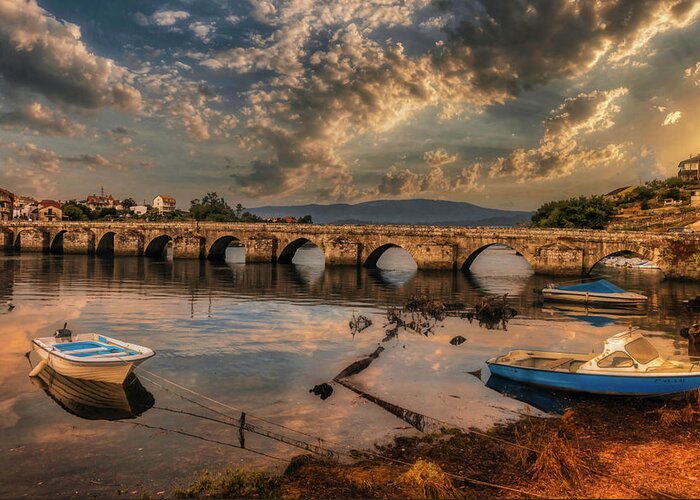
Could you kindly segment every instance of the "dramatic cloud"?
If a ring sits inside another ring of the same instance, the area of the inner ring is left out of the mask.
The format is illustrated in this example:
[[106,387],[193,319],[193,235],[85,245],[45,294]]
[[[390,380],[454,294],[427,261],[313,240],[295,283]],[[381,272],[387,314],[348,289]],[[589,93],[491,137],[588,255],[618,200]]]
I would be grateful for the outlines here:
[[190,30],[202,41],[206,43],[211,40],[211,36],[215,29],[214,23],[198,22],[194,22],[189,25]]
[[38,102],[31,102],[12,111],[0,113],[0,127],[7,129],[13,129],[28,130],[35,133],[58,136],[79,136],[84,135],[86,128],[84,125],[71,121],[66,115],[58,111],[50,109]]
[[84,108],[95,108],[110,106],[125,110],[134,110],[140,108],[141,94],[128,81],[128,72],[112,61],[90,53],[81,40],[80,28],[74,24],[58,21],[36,4],[36,0],[0,0],[0,75],[6,82],[41,94],[52,100]]
[[695,85],[700,85],[700,62],[697,62],[694,67],[690,67],[685,70],[685,76],[693,81]]
[[439,193],[462,192],[470,190],[480,190],[484,188],[477,182],[481,167],[478,163],[471,166],[463,168],[457,175],[451,177],[446,175],[441,167],[434,166],[425,174],[415,173],[408,169],[399,170],[396,166],[392,166],[387,173],[383,176],[376,192],[383,195],[402,196],[412,196],[423,193]]
[[47,173],[56,173],[60,171],[60,158],[54,151],[38,147],[30,142],[23,145],[18,145],[15,143],[4,144],[4,148],[13,153],[15,157],[26,158],[34,166]]
[[614,125],[613,117],[621,110],[615,102],[629,91],[625,88],[620,88],[608,91],[596,91],[580,94],[575,97],[567,99],[544,120],[544,134],[537,147],[530,149],[518,149],[512,152],[510,156],[499,158],[490,165],[489,172],[491,177],[510,175],[521,181],[528,179],[549,179],[569,175],[577,169],[588,169],[618,161],[623,157],[624,145],[612,144],[597,148],[588,147],[582,144],[582,140],[588,135],[610,128]]
[[[516,98],[521,91],[554,79],[577,77],[602,61],[617,65],[633,64],[651,38],[672,28],[687,25],[698,16],[698,5],[679,0],[622,0],[615,2],[555,2],[510,0],[474,3],[442,1],[437,11],[429,2],[363,2],[348,0],[330,6],[325,2],[263,0],[254,2],[253,17],[275,28],[269,36],[252,38],[252,46],[229,49],[204,59],[202,64],[212,69],[230,69],[238,72],[271,71],[275,76],[251,89],[243,123],[247,130],[241,145],[257,153],[258,158],[245,167],[236,165],[233,177],[246,195],[267,196],[309,187],[309,179],[325,186],[348,182],[350,173],[340,148],[350,140],[363,134],[387,131],[428,107],[440,107],[444,119]],[[549,130],[541,145],[532,151],[520,150],[491,169],[492,175],[512,173],[522,177],[546,177],[562,175],[572,170],[573,162],[564,158],[571,153],[582,166],[602,165],[619,157],[617,145],[595,149],[581,149],[576,139],[554,129],[569,126],[572,132],[588,133],[587,124],[550,119]],[[400,42],[377,42],[371,37],[378,28],[415,25],[418,16],[444,28],[433,49],[409,54]],[[391,170],[384,185],[385,192],[400,191],[395,185],[422,183],[404,171]],[[598,130],[606,125],[592,117]]]
[[89,171],[95,171],[98,169],[104,169],[108,168],[120,171],[127,170],[126,166],[118,162],[112,162],[100,154],[81,154],[76,156],[71,156],[63,157],[60,159],[69,164],[85,166]]
[[662,124],[662,126],[666,126],[675,124],[679,122],[682,117],[682,112],[680,111],[674,111],[672,112],[667,114]]
[[451,154],[447,153],[444,149],[439,148],[439,149],[428,151],[424,153],[423,158],[427,165],[434,167],[438,167],[454,163],[458,160],[458,154]]
[[151,16],[153,23],[159,26],[171,26],[177,23],[178,21],[186,19],[190,17],[189,13],[185,11],[159,10],[161,11],[157,11]]

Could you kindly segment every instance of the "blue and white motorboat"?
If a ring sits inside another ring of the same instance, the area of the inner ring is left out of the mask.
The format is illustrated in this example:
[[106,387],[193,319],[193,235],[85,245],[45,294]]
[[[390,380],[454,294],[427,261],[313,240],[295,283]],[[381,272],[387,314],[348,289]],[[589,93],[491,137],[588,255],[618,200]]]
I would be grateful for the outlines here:
[[638,332],[630,330],[606,339],[603,352],[590,354],[527,350],[514,350],[505,355],[489,359],[487,364],[492,375],[522,383],[551,389],[598,394],[636,396],[649,396],[682,393],[700,388],[700,363],[682,362],[663,358],[652,344]]
[[64,326],[51,337],[36,338],[32,342],[33,349],[39,356],[41,360],[33,369],[29,376],[36,376],[45,366],[49,366],[59,374],[72,378],[118,384],[122,384],[127,377],[139,364],[155,355],[154,351],[149,348],[125,342],[95,333],[74,334]]
[[545,300],[580,303],[585,304],[595,304],[611,306],[636,306],[646,304],[648,297],[642,294],[625,290],[604,279],[598,280],[570,285],[559,285],[553,284],[549,285],[542,290],[542,295]]

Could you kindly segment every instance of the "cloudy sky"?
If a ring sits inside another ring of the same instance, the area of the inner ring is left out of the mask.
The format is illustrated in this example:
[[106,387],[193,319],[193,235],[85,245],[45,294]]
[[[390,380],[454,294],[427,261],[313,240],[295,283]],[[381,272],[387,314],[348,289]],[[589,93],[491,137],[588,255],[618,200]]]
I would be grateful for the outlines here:
[[678,161],[700,151],[697,117],[700,93],[700,0],[498,0],[170,0],[0,0],[0,184],[18,193],[57,198],[83,198],[103,187],[117,197],[151,198],[158,193],[173,194],[186,209],[189,200],[213,189],[244,206],[308,202],[352,202],[381,198],[434,198],[466,201],[497,208],[533,209],[545,200],[601,192],[674,173]]

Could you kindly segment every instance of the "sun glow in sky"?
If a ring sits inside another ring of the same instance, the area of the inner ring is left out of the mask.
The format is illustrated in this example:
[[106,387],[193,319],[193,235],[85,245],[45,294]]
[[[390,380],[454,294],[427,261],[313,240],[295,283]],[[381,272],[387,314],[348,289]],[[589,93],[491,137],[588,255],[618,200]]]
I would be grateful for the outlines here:
[[244,206],[307,202],[351,202],[382,198],[435,198],[467,201],[498,208],[533,209],[545,200],[594,193],[673,174],[679,161],[700,151],[700,138],[693,118],[700,99],[700,0],[504,0],[496,2],[472,0],[141,0],[0,0],[0,187],[44,198],[83,198],[103,186],[116,197],[150,198],[163,191],[185,202],[213,189]]

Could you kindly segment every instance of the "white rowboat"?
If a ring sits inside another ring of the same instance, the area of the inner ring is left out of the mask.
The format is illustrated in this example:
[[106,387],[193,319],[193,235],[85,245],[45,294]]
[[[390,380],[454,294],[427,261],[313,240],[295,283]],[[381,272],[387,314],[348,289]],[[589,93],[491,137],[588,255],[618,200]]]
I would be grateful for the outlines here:
[[33,350],[41,357],[41,362],[35,367],[30,376],[36,375],[47,365],[61,375],[78,379],[122,384],[127,377],[139,364],[155,355],[154,351],[149,348],[125,342],[95,333],[80,334],[74,335],[66,328],[57,331],[53,337],[45,337],[33,339]]

